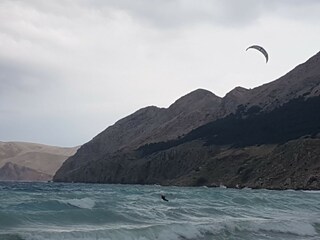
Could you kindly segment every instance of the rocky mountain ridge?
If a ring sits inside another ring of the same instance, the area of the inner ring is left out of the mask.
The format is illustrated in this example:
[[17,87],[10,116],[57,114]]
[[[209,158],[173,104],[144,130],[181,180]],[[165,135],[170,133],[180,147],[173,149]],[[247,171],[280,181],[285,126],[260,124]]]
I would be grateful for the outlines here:
[[[320,94],[319,88],[320,84],[320,52],[307,61],[277,80],[253,89],[236,88],[227,94],[224,98],[220,98],[205,90],[197,90],[179,99],[167,109],[160,109],[156,107],[147,107],[119,121],[101,133],[91,141],[83,145],[75,155],[68,159],[58,171],[54,178],[55,181],[68,181],[122,183],[159,183],[164,184],[171,181],[171,184],[179,183],[178,177],[187,176],[192,169],[199,167],[202,160],[206,162],[214,156],[206,153],[206,146],[211,146],[215,149],[225,146],[236,147],[234,142],[226,141],[226,135],[231,139],[237,139],[231,134],[224,134],[233,126],[240,126],[237,131],[241,132],[241,124],[246,124],[250,127],[250,123],[244,119],[252,120],[257,129],[263,133],[268,133],[268,128],[272,127],[272,122],[262,122],[263,118],[285,121],[281,117],[281,111],[288,111],[294,115],[294,125],[302,119],[293,111],[298,111],[299,107],[303,109],[305,103],[312,107],[320,107],[317,100],[312,102],[305,101],[310,98],[317,98]],[[172,167],[157,168],[165,177],[168,172],[174,172],[174,177],[152,178],[159,175],[155,168],[149,167],[156,163],[162,165],[167,157],[173,162],[180,158],[179,164],[173,166],[178,170],[171,169]],[[307,118],[309,125],[305,126],[302,131],[297,128],[292,136],[300,137],[305,133],[317,134],[318,125],[311,118]],[[276,145],[284,143],[278,141],[265,142],[265,138],[261,143],[255,140],[241,139],[238,145],[251,146],[255,144],[272,144]],[[189,146],[184,157],[170,157],[166,155],[167,151],[183,152],[184,146]],[[149,157],[163,153],[164,159],[160,156],[150,161]],[[189,150],[194,148],[199,141],[202,142],[195,152]],[[290,134],[286,133],[286,141],[291,140]],[[181,168],[181,164],[188,166],[184,172]],[[141,177],[136,176],[133,169],[139,169],[137,171]],[[221,152],[211,149],[215,155]],[[224,126],[226,131],[219,132]],[[286,119],[290,119],[290,115],[286,115]],[[259,123],[267,124],[267,128],[264,126]],[[193,155],[193,160],[187,157]],[[158,179],[158,181],[144,179]],[[255,124],[258,120],[259,124]]]
[[319,82],[320,68],[320,52],[319,52],[304,63],[299,65],[283,76],[276,80],[252,89],[246,89],[242,87],[237,87],[228,93],[226,95],[222,100],[220,109],[218,115],[220,116],[225,116],[235,111],[240,104],[249,108],[253,106],[259,106],[264,110],[269,111],[293,99],[303,96],[311,97],[314,96],[319,96],[320,86]]
[[120,120],[96,136],[89,142],[81,146],[77,153],[71,157],[63,164],[62,171],[72,171],[88,162],[98,159],[102,156],[121,151],[128,151],[133,150],[145,144],[153,142],[170,140],[180,137],[197,127],[202,125],[212,120],[213,113],[216,112],[221,100],[221,98],[206,90],[198,89],[179,99],[167,108],[160,108],[153,106],[143,108],[128,116]]
[[[77,170],[63,177],[63,181],[137,184],[152,184],[194,186],[202,185],[213,186],[225,185],[229,187],[242,187],[278,189],[294,188],[299,189],[320,189],[320,112],[313,109],[320,109],[320,97],[305,99],[295,99],[281,107],[270,112],[266,112],[262,115],[250,111],[246,113],[246,117],[242,118],[242,111],[227,117],[204,125],[192,131],[183,138],[164,142],[147,144],[134,151],[104,156],[100,159],[91,162]],[[300,119],[299,112],[304,117]],[[278,120],[279,124],[275,124]]]

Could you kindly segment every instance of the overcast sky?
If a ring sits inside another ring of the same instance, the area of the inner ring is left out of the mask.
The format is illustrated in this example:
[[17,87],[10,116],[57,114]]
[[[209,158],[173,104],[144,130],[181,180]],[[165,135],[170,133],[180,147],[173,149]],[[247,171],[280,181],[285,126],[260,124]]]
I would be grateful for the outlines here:
[[[180,97],[198,88],[204,88],[222,97],[236,86],[252,88],[276,79],[320,51],[320,1],[316,0],[227,0],[47,0],[0,0],[0,141],[27,141],[60,146],[73,146],[82,144],[90,140],[100,132],[121,118],[145,106],[154,105],[161,107],[167,107]],[[269,53],[270,57],[268,64],[260,53],[254,50],[244,51],[247,47],[254,44],[262,45]]]

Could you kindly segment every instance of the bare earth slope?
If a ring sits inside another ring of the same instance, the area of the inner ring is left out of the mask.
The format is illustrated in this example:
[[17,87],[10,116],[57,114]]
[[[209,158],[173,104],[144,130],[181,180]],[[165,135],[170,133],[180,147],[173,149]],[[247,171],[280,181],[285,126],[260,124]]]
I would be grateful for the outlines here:
[[[48,176],[52,177],[65,160],[69,157],[75,153],[78,147],[69,148],[65,148],[32,143],[22,142],[0,142],[0,168],[8,163],[12,163],[14,165],[8,165],[7,166],[7,172],[11,169],[18,173],[20,166],[20,170],[24,167],[30,170],[29,173],[32,170],[41,174],[47,177]],[[15,175],[19,176],[17,180],[22,180],[24,175],[22,171],[21,173]],[[28,173],[25,180],[33,180],[29,177],[33,175]],[[14,177],[12,177],[7,180],[14,180]],[[4,181],[3,176],[0,177]],[[38,180],[36,176],[34,180]],[[8,166],[12,166],[9,169]],[[15,174],[11,175],[14,176]]]

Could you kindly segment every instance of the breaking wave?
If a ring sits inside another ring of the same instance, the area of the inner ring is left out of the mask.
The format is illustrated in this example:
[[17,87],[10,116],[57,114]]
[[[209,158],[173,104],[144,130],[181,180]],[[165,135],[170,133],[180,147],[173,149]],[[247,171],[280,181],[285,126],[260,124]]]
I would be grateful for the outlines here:
[[94,207],[95,203],[95,201],[89,198],[83,198],[81,199],[73,199],[63,200],[59,200],[59,202],[63,203],[80,208],[87,209],[92,209]]

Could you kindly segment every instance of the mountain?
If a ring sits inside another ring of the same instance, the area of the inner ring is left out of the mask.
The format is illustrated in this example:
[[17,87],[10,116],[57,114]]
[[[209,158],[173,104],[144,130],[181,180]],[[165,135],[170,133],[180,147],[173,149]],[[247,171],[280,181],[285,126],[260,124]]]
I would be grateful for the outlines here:
[[[0,180],[32,180],[36,181],[43,178],[41,176],[42,176],[46,179],[51,179],[57,170],[67,158],[74,154],[77,151],[78,147],[69,148],[65,148],[32,143],[22,142],[0,142],[0,168],[7,172],[11,169],[13,174],[8,174],[8,179],[5,179],[4,175],[2,175],[3,171],[0,174]],[[17,179],[14,179],[14,176],[17,176]],[[11,163],[11,166],[6,164]],[[35,175],[34,179],[31,178]],[[4,170],[2,168],[5,166]],[[19,173],[20,169],[22,171]]]
[[137,150],[124,153],[111,155],[89,163],[63,177],[65,181],[140,184],[185,185],[189,186],[200,185],[217,186],[221,184],[231,187],[242,187],[280,189],[292,188],[297,189],[320,189],[320,111],[313,111],[320,108],[320,97],[313,97],[305,100],[301,98],[293,100],[272,111],[259,114],[253,111],[232,114],[227,117],[211,122],[191,131],[182,138],[163,142],[153,143],[141,146]]
[[0,181],[47,181],[52,179],[52,175],[50,175],[36,171],[36,170],[22,166],[9,162],[5,163],[0,169]]
[[69,171],[74,172],[78,168],[85,165],[89,162],[97,160],[104,156],[119,152],[134,150],[140,146],[150,143],[160,141],[165,141],[180,137],[194,129],[212,120],[213,113],[218,109],[221,99],[212,93],[206,90],[198,89],[179,99],[167,108],[159,108],[152,106],[141,109],[130,115],[120,120],[95,137],[89,142],[81,146],[77,153],[66,161],[63,165],[58,174],[67,175]]
[[[320,134],[320,114],[314,109],[320,109],[320,52],[307,61],[277,80],[253,89],[235,88],[222,99],[205,90],[197,90],[179,99],[167,109],[161,109],[154,107],[147,107],[117,122],[79,149],[77,153],[66,161],[54,176],[54,181],[94,182],[111,183],[169,184],[182,185],[217,185],[263,187],[276,189],[281,188],[302,188],[307,189],[320,188],[319,168],[317,164],[319,144],[318,138]],[[290,184],[284,185],[280,174],[271,178],[279,180],[266,181],[275,171],[273,166],[284,168],[285,164],[279,165],[282,160],[289,164],[286,168],[291,175],[283,175]],[[293,163],[290,156],[298,156],[306,162],[307,167],[303,171]],[[299,151],[291,146],[293,140],[299,145]],[[310,158],[305,159],[299,152],[307,153]],[[271,160],[269,168],[263,164]],[[267,167],[267,171],[258,167]],[[262,174],[252,174],[257,171]],[[243,173],[247,177],[240,177]],[[238,171],[234,169],[244,169]]]

